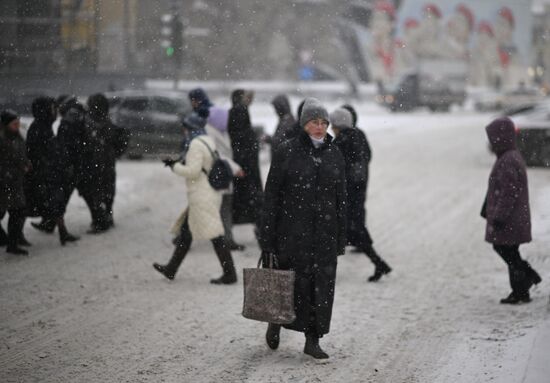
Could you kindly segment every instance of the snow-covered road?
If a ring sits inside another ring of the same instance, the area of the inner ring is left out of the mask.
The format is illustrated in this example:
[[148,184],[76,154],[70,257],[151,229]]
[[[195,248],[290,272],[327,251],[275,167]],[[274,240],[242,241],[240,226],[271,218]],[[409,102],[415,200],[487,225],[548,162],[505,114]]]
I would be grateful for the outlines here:
[[[196,243],[173,283],[163,279],[150,267],[153,261],[167,261],[172,250],[169,228],[185,205],[184,181],[155,162],[121,162],[118,166],[119,181],[115,215],[117,229],[99,237],[84,234],[90,221],[84,203],[78,197],[73,198],[67,217],[68,226],[83,238],[77,245],[60,248],[56,238],[25,229],[33,245],[29,259],[0,254],[0,382],[420,382],[550,382],[548,363],[550,268],[550,170],[529,170],[535,241],[521,249],[545,280],[533,294],[533,303],[514,307],[497,304],[509,292],[505,265],[483,240],[484,223],[478,215],[493,158],[487,151],[483,127],[488,121],[488,115],[463,114],[431,115],[426,113],[392,116],[381,112],[377,115],[359,117],[369,134],[374,153],[368,201],[368,222],[377,248],[395,270],[378,284],[365,283],[373,268],[364,255],[350,254],[340,257],[332,329],[321,343],[332,358],[321,366],[302,354],[303,334],[284,331],[279,351],[268,351],[264,341],[265,325],[242,318],[242,284],[226,287],[209,285],[208,280],[222,272],[209,243]],[[239,268],[255,266],[259,253],[250,225],[236,228],[237,239],[249,246],[244,253],[233,253]]]

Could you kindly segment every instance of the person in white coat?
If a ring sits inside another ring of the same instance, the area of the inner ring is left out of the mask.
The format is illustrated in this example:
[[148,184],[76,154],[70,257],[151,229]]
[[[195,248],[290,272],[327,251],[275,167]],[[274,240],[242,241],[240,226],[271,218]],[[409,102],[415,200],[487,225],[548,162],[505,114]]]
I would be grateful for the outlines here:
[[216,150],[215,142],[205,132],[206,120],[194,112],[184,119],[183,124],[187,131],[189,139],[184,162],[168,159],[164,160],[165,165],[170,167],[174,173],[186,178],[188,206],[183,216],[177,223],[179,233],[175,242],[175,249],[171,259],[165,266],[154,262],[153,267],[171,281],[175,275],[188,252],[193,240],[211,240],[223,270],[223,275],[219,278],[210,280],[214,284],[231,284],[237,282],[237,277],[231,253],[224,235],[224,229],[220,214],[222,197],[221,193],[212,188],[208,180],[208,174],[214,164],[214,159],[211,153]]

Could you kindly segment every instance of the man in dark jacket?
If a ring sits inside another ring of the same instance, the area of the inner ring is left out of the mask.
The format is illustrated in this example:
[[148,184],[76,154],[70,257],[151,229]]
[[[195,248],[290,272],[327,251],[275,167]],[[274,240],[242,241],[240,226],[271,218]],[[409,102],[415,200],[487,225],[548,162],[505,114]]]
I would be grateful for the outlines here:
[[387,264],[377,253],[373,246],[373,241],[365,224],[364,203],[365,203],[368,172],[368,165],[370,157],[370,151],[362,138],[364,136],[359,130],[354,128],[352,115],[347,109],[341,108],[334,111],[330,116],[333,130],[337,136],[333,143],[340,149],[344,157],[346,165],[347,207],[347,242],[356,246],[366,254],[375,266],[375,273],[368,279],[371,283],[378,281],[382,276],[391,272],[391,268]]
[[490,175],[486,198],[482,211],[482,216],[487,219],[486,232],[486,241],[492,244],[494,249],[508,265],[510,281],[512,292],[508,297],[501,300],[502,304],[514,304],[530,301],[529,290],[533,285],[541,282],[540,276],[526,261],[522,260],[519,250],[520,244],[531,242],[531,225],[528,186],[526,166],[522,157],[516,147],[516,138],[514,124],[509,118],[498,118],[486,127],[486,131],[491,147],[497,158]]
[[230,137],[233,154],[233,160],[243,169],[245,176],[241,178],[234,178],[233,207],[233,224],[239,224],[252,223],[257,224],[261,208],[262,196],[262,184],[259,166],[259,141],[255,133],[252,128],[248,107],[249,100],[250,98],[244,90],[235,90],[232,94],[232,101],[233,107],[229,110],[228,132]]
[[129,137],[127,130],[114,125],[111,121],[109,115],[109,104],[107,98],[102,94],[94,94],[88,98],[88,114],[85,122],[84,145],[81,177],[78,188],[90,208],[92,215],[92,225],[89,233],[101,233],[114,226],[113,213],[113,207],[116,190],[116,159],[122,155],[127,148]]
[[28,130],[26,143],[27,147],[27,154],[32,166],[28,179],[27,200],[28,207],[27,212],[30,216],[41,216],[44,220],[39,224],[31,224],[40,231],[53,232],[56,225],[58,228],[61,245],[78,240],[78,238],[69,233],[65,225],[64,219],[65,209],[63,183],[65,174],[65,170],[61,162],[61,157],[52,126],[57,117],[57,108],[55,100],[49,97],[39,97],[33,101],[32,110],[34,119]]
[[301,131],[300,129],[296,129],[296,120],[292,114],[289,99],[284,95],[278,95],[272,100],[272,104],[279,119],[279,121],[274,134],[271,140],[271,147],[272,155],[282,143],[298,136]]
[[[337,256],[344,253],[346,242],[346,209],[345,163],[342,155],[328,134],[328,112],[316,99],[306,99],[300,120],[304,130],[299,136],[282,144],[275,153],[268,176],[260,234],[260,239],[264,261],[271,256],[275,257],[281,270],[295,270],[295,303],[296,321],[284,327],[305,333],[306,337],[305,353],[320,359],[329,358],[319,345],[319,338],[329,332],[334,296]],[[270,323],[266,336],[267,343],[272,350],[278,347],[280,327]]]
[[30,169],[30,163],[27,158],[25,143],[19,132],[19,128],[20,124],[19,119],[15,112],[7,110],[0,113],[0,206],[1,220],[7,210],[9,215],[8,226],[8,233],[5,239],[6,243],[1,245],[7,245],[6,252],[19,255],[26,255],[29,253],[20,247],[25,219],[25,208],[26,204],[24,190],[24,185],[25,175]]

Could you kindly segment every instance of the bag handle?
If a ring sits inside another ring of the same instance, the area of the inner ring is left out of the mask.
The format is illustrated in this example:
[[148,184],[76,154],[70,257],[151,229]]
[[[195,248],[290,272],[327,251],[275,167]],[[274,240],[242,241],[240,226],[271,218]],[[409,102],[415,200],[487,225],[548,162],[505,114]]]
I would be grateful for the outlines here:
[[[218,152],[217,151],[212,151],[212,150],[208,144],[199,137],[196,138],[196,139],[201,142],[204,146],[206,146],[212,157],[215,163],[220,157]],[[209,173],[203,168],[202,167],[202,172],[207,176],[209,176]]]
[[[272,269],[275,267],[273,266],[278,267],[278,261],[275,255],[274,254],[269,252],[270,253],[267,253],[269,258],[268,261],[268,268]],[[263,251],[262,254],[259,259],[257,266],[257,268],[261,268],[263,259]]]

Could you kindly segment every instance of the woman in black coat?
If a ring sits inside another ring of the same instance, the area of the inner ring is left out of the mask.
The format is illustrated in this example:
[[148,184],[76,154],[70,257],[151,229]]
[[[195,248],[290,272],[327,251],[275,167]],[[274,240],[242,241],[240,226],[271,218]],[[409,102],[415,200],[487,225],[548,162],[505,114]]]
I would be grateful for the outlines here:
[[[296,320],[285,328],[303,332],[306,336],[305,353],[320,359],[329,358],[319,345],[319,338],[329,332],[334,295],[337,260],[337,256],[344,253],[346,242],[346,207],[345,165],[343,157],[338,148],[331,143],[332,139],[327,133],[329,123],[327,110],[316,99],[306,99],[300,120],[304,130],[298,137],[281,145],[275,153],[267,180],[260,236],[264,260],[272,255],[276,258],[279,269],[294,270],[296,274],[295,289],[295,304]],[[278,347],[280,326],[270,324],[266,336],[268,345],[273,349]]]
[[56,225],[58,227],[60,240],[62,246],[67,242],[73,242],[79,239],[68,232],[64,223],[65,205],[64,179],[65,175],[65,169],[62,163],[58,144],[53,132],[52,124],[57,119],[57,109],[55,99],[48,97],[39,97],[33,101],[32,110],[34,119],[29,128],[27,135],[27,154],[32,166],[28,179],[27,190],[28,216],[40,216],[44,219],[41,224],[31,224],[39,230],[52,233]]
[[233,184],[234,189],[233,194],[233,223],[237,224],[252,223],[257,224],[261,208],[261,203],[263,195],[259,164],[259,141],[252,127],[249,114],[247,96],[244,90],[235,90],[232,94],[232,101],[233,107],[229,110],[228,125],[228,132],[230,137],[233,154],[233,160],[243,169],[245,176],[241,178],[235,178]]
[[28,244],[22,235],[25,219],[25,205],[24,184],[25,174],[30,170],[30,164],[27,158],[25,143],[19,132],[19,128],[20,124],[18,116],[12,111],[7,110],[2,112],[0,116],[0,218],[1,220],[7,211],[9,215],[8,226],[8,233],[1,245],[7,245],[6,251],[13,254],[24,255],[29,254],[26,250],[19,247],[22,243]]

